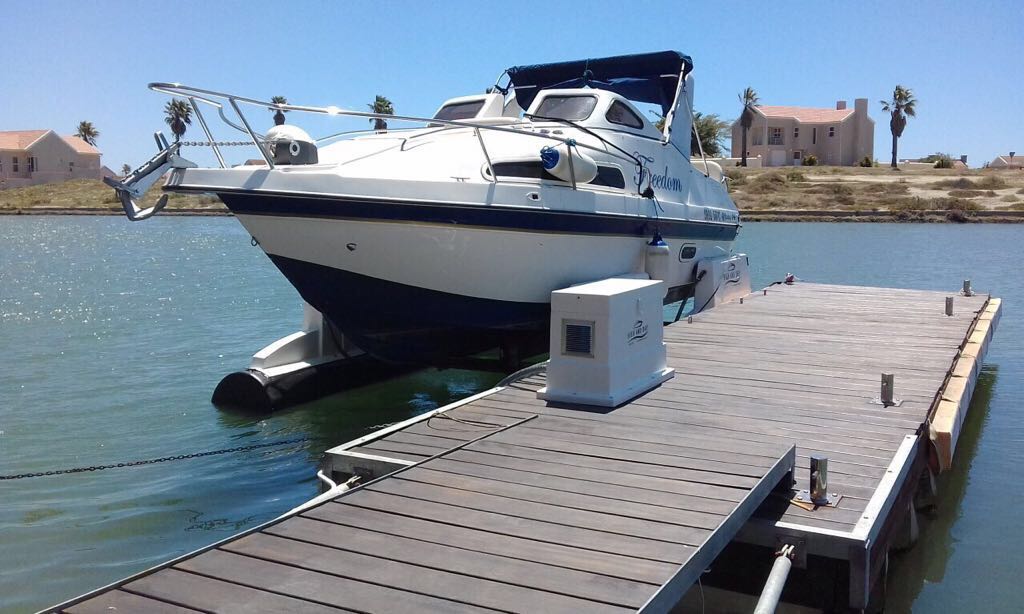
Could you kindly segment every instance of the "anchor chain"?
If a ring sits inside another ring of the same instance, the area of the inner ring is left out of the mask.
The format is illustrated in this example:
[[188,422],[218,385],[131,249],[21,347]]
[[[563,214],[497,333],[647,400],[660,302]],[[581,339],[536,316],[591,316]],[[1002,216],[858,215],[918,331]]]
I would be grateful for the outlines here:
[[[246,146],[252,146],[255,144],[250,140],[248,141],[181,141],[178,143],[182,146],[195,147],[210,147],[214,146],[221,147]],[[269,141],[259,141],[260,145],[265,145]]]
[[216,450],[162,457],[158,458],[132,461],[67,469],[54,470],[41,472],[6,475],[0,475],[0,481],[12,480],[97,471],[115,468],[130,467],[218,455],[294,444],[308,442],[312,438],[302,437],[274,442],[248,445]]

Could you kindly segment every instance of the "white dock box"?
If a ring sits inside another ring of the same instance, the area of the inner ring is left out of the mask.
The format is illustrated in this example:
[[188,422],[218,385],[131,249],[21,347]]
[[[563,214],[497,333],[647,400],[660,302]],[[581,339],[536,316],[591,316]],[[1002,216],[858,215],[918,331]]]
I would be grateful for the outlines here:
[[539,398],[552,401],[613,407],[637,396],[672,377],[674,370],[666,367],[666,348],[663,342],[663,324],[662,307],[666,289],[664,283],[656,280],[628,278],[611,278],[553,292],[551,301],[550,360],[547,371],[547,386],[537,392]]

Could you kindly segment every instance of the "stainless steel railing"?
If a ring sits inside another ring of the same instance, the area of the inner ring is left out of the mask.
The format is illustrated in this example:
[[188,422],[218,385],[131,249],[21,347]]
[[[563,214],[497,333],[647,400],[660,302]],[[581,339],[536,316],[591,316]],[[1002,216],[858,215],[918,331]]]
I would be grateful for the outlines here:
[[[391,115],[343,109],[335,106],[320,107],[277,103],[175,83],[154,82],[148,85],[151,90],[174,96],[181,96],[188,101],[204,132],[221,168],[227,168],[222,152],[200,108],[201,104],[210,105],[216,109],[222,121],[234,129],[247,135],[271,169],[275,168],[272,156],[263,144],[262,135],[256,133],[242,111],[241,105],[258,106],[265,109],[300,112],[336,116],[411,122],[443,126],[435,132],[463,128],[471,128],[483,153],[492,182],[497,183],[498,177],[494,169],[491,156],[483,137],[483,131],[497,132],[558,142],[567,146],[591,150],[634,164],[635,160],[613,150],[607,146],[600,147],[547,133],[542,133],[464,120],[448,120],[400,115]],[[320,142],[347,135],[365,134],[372,131],[366,130],[335,133],[315,141]],[[225,113],[225,102],[232,108],[241,125],[234,122]],[[571,186],[575,189],[577,184],[570,154]],[[403,139],[402,149],[407,139]]]

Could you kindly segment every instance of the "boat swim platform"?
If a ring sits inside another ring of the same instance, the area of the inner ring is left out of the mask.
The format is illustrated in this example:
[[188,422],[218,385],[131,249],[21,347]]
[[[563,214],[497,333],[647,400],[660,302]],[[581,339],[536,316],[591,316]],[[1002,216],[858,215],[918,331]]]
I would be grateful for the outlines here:
[[[731,541],[775,550],[785,543],[797,546],[797,567],[809,556],[835,558],[849,565],[844,592],[852,609],[866,608],[889,549],[913,522],[913,505],[927,479],[954,461],[956,439],[999,314],[1000,301],[986,295],[954,296],[952,315],[946,315],[947,293],[799,283],[775,286],[667,326],[663,332],[675,378],[614,409],[544,402],[535,396],[545,377],[537,373],[386,428],[326,452],[323,472],[340,481],[359,475],[355,487],[226,540],[55,607],[67,612],[132,611],[503,611],[508,612],[669,611]],[[828,457],[828,488],[837,504],[816,507],[791,500],[807,483],[811,455]],[[893,373],[895,406],[878,403],[882,373]]]

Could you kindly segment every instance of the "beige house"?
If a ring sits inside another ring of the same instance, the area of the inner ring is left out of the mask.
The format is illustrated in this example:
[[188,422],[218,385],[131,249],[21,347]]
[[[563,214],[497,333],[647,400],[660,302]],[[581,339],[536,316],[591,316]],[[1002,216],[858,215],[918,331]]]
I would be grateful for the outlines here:
[[0,189],[85,178],[100,179],[102,166],[100,162],[101,153],[93,146],[78,137],[57,135],[53,130],[28,130],[24,131],[0,131]]
[[[857,165],[866,156],[874,157],[874,122],[867,114],[868,100],[863,98],[855,100],[853,109],[848,108],[846,101],[838,101],[835,109],[759,105],[755,107],[755,115],[747,138],[747,158],[760,156],[764,166],[801,165],[805,156],[813,154],[821,165]],[[738,119],[732,126],[732,158],[742,157],[742,127]]]
[[1020,169],[1024,168],[1024,155],[1017,155],[1012,155],[997,156],[993,161],[988,164],[989,168],[1004,169]]

